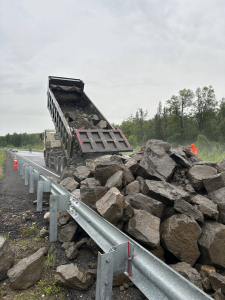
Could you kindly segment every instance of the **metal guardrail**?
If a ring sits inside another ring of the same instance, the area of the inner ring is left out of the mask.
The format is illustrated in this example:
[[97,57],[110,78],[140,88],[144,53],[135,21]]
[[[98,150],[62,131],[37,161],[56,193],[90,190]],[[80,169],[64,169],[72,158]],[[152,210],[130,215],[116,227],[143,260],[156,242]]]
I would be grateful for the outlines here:
[[209,296],[156,257],[139,244],[99,215],[81,201],[57,184],[50,180],[25,162],[22,157],[18,157],[18,168],[20,173],[25,180],[25,185],[29,185],[29,192],[34,193],[34,181],[38,181],[37,188],[37,211],[42,211],[42,200],[43,192],[47,191],[51,192],[50,201],[50,241],[57,241],[57,211],[66,210],[74,219],[100,247],[106,254],[98,254],[97,284],[96,289],[96,300],[111,300],[113,276],[124,272],[130,279],[143,293],[148,299],[159,300],[201,300],[212,299]]

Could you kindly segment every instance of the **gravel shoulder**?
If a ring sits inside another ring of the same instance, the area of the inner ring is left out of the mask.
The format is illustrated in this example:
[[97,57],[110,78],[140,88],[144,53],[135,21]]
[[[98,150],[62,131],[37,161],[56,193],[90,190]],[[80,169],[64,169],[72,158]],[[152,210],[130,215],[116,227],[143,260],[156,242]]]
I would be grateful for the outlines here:
[[[9,279],[0,282],[0,299],[14,300],[47,299],[64,299],[68,300],[77,299],[95,299],[96,279],[88,291],[80,291],[59,287],[54,284],[54,273],[58,265],[76,263],[85,269],[89,269],[88,263],[97,263],[97,255],[84,245],[79,250],[78,257],[74,260],[69,260],[66,256],[59,241],[52,243],[44,239],[39,236],[40,229],[49,225],[43,218],[44,213],[49,210],[46,206],[43,212],[36,212],[33,203],[36,199],[36,189],[33,195],[28,193],[28,186],[24,186],[24,181],[17,170],[13,170],[13,160],[8,153],[6,159],[4,166],[4,176],[0,181],[0,216],[1,220],[0,235],[6,238],[15,252],[16,258],[16,263],[22,259],[32,254],[40,248],[44,246],[49,247],[49,251],[45,261],[45,268],[40,281],[32,287],[26,290],[11,290],[9,284]],[[124,291],[120,291],[119,287],[114,287],[113,292],[112,299],[122,299],[126,300],[131,299],[147,299],[134,285]],[[81,230],[81,235],[78,239],[86,234]]]

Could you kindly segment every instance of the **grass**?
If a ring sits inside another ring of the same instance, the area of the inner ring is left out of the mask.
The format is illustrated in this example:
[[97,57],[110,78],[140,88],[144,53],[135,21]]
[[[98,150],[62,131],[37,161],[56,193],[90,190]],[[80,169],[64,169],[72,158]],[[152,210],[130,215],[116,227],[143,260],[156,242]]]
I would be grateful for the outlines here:
[[20,228],[20,233],[22,236],[23,237],[27,237],[31,236],[35,234],[37,235],[38,234],[38,230],[36,224],[31,225],[33,226],[28,227],[24,227]]
[[4,168],[3,170],[4,163],[6,156],[5,152],[4,151],[0,151],[0,179],[4,177]]

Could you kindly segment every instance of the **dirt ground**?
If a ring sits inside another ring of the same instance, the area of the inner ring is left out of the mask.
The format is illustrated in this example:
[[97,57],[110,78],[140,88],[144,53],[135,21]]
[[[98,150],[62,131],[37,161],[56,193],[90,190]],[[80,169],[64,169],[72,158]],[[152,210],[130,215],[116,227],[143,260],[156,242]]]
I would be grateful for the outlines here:
[[[57,286],[54,282],[54,274],[57,266],[64,264],[75,263],[88,270],[88,263],[97,263],[97,255],[84,245],[79,250],[78,257],[74,260],[69,260],[66,256],[59,241],[52,243],[44,239],[39,236],[40,229],[44,226],[47,228],[48,224],[43,218],[44,213],[48,211],[48,207],[44,207],[44,212],[35,212],[36,207],[33,203],[36,199],[36,190],[34,194],[28,194],[28,186],[24,186],[24,181],[20,175],[18,170],[13,170],[13,162],[11,156],[7,154],[4,169],[5,176],[0,181],[0,235],[5,237],[9,242],[15,253],[16,258],[15,263],[32,254],[43,246],[47,246],[49,250],[45,260],[45,267],[40,281],[32,287],[26,290],[10,290],[9,279],[0,282],[0,299],[15,300],[50,299],[63,299],[67,300],[78,299],[95,299],[96,279],[88,291],[81,291],[64,288]],[[132,286],[121,292],[119,287],[114,287],[113,292],[112,299],[119,299],[128,300],[133,299],[137,300],[144,299],[148,299],[134,286]]]

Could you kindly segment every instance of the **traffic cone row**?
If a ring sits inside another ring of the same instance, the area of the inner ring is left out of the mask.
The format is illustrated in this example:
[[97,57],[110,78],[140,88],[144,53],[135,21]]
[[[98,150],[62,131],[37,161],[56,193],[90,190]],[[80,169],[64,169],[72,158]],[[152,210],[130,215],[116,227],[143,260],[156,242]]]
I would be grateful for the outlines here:
[[13,165],[14,169],[17,169],[17,158],[15,153],[14,158],[14,164]]

